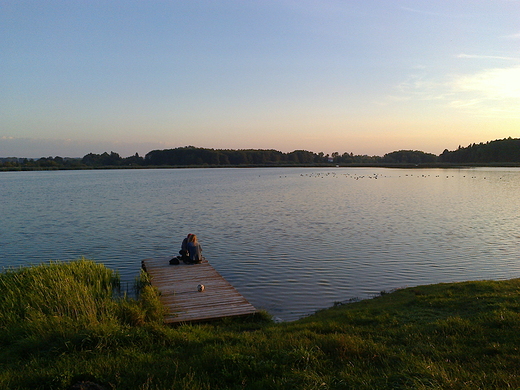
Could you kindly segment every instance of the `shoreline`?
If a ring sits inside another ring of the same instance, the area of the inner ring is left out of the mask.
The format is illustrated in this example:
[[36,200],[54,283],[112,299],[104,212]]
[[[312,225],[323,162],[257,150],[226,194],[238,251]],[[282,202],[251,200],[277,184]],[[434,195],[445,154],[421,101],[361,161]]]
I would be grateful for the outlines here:
[[210,165],[206,164],[200,165],[161,165],[139,166],[108,166],[86,167],[0,167],[0,172],[39,171],[62,171],[85,170],[128,170],[134,169],[138,170],[149,169],[172,169],[223,168],[307,168],[382,168],[405,169],[458,169],[483,167],[504,168],[520,168],[520,163],[466,163],[462,164],[446,163],[421,163],[417,164],[401,163],[363,163],[341,164],[252,164],[230,165]]

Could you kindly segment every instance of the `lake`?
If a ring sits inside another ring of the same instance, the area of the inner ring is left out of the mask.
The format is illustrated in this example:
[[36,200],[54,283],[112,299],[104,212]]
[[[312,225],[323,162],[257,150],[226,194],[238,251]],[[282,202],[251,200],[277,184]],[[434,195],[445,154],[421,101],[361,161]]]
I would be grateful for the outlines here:
[[255,306],[282,320],[293,320],[340,302],[373,297],[383,291],[424,284],[470,280],[520,278],[520,168],[417,169],[355,168],[210,168],[203,169],[97,170],[68,171],[0,172],[1,217],[0,236],[0,266],[4,268],[85,257],[102,263],[120,273],[123,283],[131,285],[139,272],[141,260],[150,257],[177,255],[182,239],[189,233],[196,233],[208,261]]

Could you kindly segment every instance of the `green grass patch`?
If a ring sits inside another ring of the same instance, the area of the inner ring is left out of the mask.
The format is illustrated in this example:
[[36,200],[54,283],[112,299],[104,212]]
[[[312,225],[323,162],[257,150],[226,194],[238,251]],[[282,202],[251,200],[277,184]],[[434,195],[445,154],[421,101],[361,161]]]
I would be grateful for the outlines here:
[[0,389],[67,389],[82,381],[96,383],[106,389],[424,389],[520,389],[520,280],[471,282],[422,286],[399,290],[373,299],[335,306],[295,322],[275,324],[265,312],[254,316],[191,325],[165,326],[162,322],[163,310],[156,291],[143,274],[137,281],[140,291],[138,300],[113,294],[118,285],[118,276],[101,265],[83,259],[68,263],[57,263],[6,271],[0,275]]

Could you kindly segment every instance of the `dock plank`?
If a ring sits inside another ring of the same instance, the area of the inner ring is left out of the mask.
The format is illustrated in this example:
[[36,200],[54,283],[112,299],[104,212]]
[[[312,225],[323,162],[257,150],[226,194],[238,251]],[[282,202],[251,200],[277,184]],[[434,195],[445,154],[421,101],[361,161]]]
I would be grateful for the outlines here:
[[[228,282],[205,260],[201,263],[187,265],[182,262],[177,265],[169,265],[169,258],[161,257],[142,260],[143,267],[150,276],[152,285],[159,289],[161,302],[168,308],[168,313],[165,317],[165,323],[176,323],[200,321],[236,316],[241,316],[255,313],[257,310]],[[198,284],[202,284],[206,287],[202,293],[197,290]]]

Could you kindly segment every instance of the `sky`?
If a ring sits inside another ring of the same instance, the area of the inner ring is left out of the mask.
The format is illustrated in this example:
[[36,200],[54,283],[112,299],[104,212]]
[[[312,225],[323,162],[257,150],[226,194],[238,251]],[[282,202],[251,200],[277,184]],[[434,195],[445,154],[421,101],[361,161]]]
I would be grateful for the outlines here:
[[520,138],[520,0],[183,0],[32,0],[0,0],[0,157],[81,157],[89,153],[115,152],[125,157],[138,153],[143,156],[151,150],[191,146],[219,149],[273,149],[285,152],[302,149],[314,152],[382,155],[397,150],[418,150],[436,154],[462,146],[509,137]]

